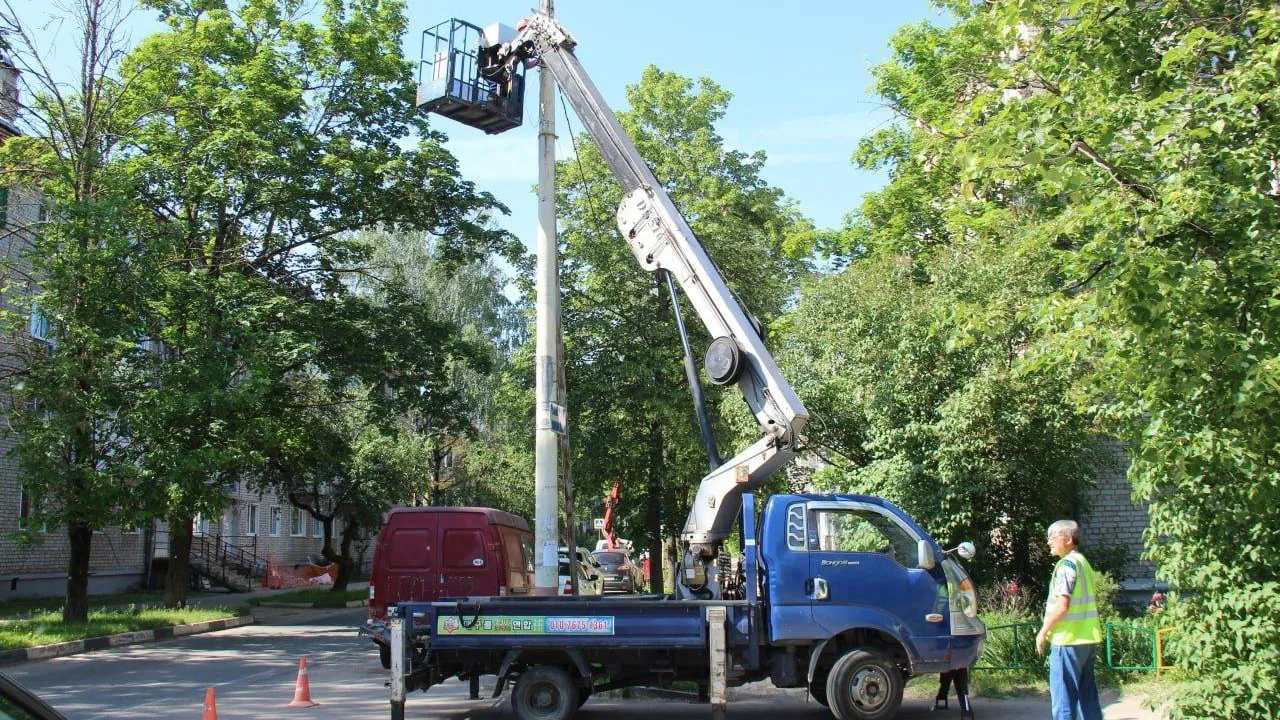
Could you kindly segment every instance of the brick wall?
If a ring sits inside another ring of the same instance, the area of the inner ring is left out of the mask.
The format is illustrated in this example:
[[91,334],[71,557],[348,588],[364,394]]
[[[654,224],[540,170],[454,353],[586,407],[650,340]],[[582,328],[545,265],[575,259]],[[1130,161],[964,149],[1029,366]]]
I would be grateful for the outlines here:
[[1136,503],[1132,497],[1132,489],[1127,476],[1130,461],[1122,443],[1113,439],[1101,439],[1099,458],[1094,467],[1096,484],[1087,497],[1088,508],[1082,523],[1082,548],[1087,555],[1089,548],[1123,547],[1128,553],[1128,561],[1124,572],[1129,581],[1127,585],[1138,589],[1149,586],[1154,574],[1154,565],[1141,559],[1143,548],[1143,532],[1148,524],[1147,503]]

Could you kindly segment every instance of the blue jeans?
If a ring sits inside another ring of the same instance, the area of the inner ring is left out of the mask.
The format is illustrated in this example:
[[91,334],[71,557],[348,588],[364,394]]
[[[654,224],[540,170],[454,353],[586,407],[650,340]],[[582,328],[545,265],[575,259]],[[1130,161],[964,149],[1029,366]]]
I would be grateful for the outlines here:
[[1053,720],[1075,720],[1077,709],[1082,720],[1103,720],[1102,712],[1094,674],[1097,646],[1093,644],[1077,645],[1051,645],[1049,660],[1049,679]]

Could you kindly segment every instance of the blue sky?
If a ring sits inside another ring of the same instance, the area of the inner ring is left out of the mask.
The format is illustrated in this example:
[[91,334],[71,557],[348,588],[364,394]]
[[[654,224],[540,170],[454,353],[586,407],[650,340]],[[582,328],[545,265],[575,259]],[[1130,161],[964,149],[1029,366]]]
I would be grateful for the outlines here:
[[[925,19],[946,22],[925,0],[873,3],[862,0],[796,0],[768,3],[757,0],[652,0],[622,3],[615,0],[558,0],[555,14],[580,42],[576,54],[613,108],[623,109],[625,85],[635,83],[649,63],[691,77],[710,77],[735,96],[719,129],[728,144],[745,152],[766,151],[765,180],[784,190],[819,227],[837,227],[866,191],[880,187],[885,177],[853,168],[849,159],[860,138],[893,118],[870,94],[870,68],[888,55],[888,40],[897,27]],[[536,229],[536,82],[531,72],[524,127],[494,137],[439,117],[432,124],[445,132],[466,176],[510,206],[511,215],[500,223],[532,247]],[[483,26],[498,21],[512,26],[540,0],[453,0],[426,2],[409,1],[409,31],[404,42],[407,57],[417,60],[421,31],[452,16]],[[69,50],[76,31],[68,24],[49,26],[45,0],[17,0],[19,14],[34,27],[42,45]],[[137,9],[129,22],[134,41],[160,27],[146,9]],[[581,121],[557,117],[558,156],[571,155],[568,131],[581,132]]]
[[[888,55],[888,41],[896,27],[926,19],[943,23],[943,17],[924,0],[890,2],[795,0],[783,3],[670,0],[625,3],[560,0],[555,7],[556,16],[578,41],[577,56],[614,110],[625,107],[625,86],[637,82],[643,69],[651,64],[692,77],[709,76],[734,96],[719,130],[729,145],[744,151],[766,151],[765,180],[784,190],[819,227],[838,227],[865,191],[879,188],[885,177],[856,169],[849,160],[860,138],[892,117],[870,94],[870,68]],[[513,211],[503,224],[531,245],[536,225],[536,83],[531,74],[524,127],[492,137],[440,117],[432,125],[449,133],[452,147],[466,175],[501,198]],[[448,2],[414,3],[409,12],[414,35],[440,20],[455,16],[481,26],[494,22],[514,25],[536,0],[452,0]],[[557,117],[558,156],[571,155],[564,116]],[[419,55],[416,36],[406,43],[411,57]],[[583,124],[574,116],[567,127],[581,133]]]

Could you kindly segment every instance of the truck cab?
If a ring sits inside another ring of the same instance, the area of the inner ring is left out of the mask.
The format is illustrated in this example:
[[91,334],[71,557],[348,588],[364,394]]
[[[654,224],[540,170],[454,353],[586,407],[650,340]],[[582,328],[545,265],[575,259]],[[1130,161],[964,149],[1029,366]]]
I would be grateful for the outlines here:
[[876,647],[898,664],[905,676],[944,671],[973,664],[980,651],[985,629],[977,616],[973,587],[962,566],[945,552],[913,519],[889,501],[867,495],[775,495],[768,500],[761,521],[760,560],[767,596],[767,632],[770,645],[810,647],[805,680],[823,679],[843,647]]

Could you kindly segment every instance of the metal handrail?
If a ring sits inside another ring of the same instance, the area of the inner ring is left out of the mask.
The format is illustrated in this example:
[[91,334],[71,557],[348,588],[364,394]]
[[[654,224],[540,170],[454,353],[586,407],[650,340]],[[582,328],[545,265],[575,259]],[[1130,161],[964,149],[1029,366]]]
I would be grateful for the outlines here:
[[[191,554],[193,558],[200,558],[217,569],[215,577],[221,582],[229,584],[232,569],[247,580],[247,589],[252,590],[253,580],[261,559],[257,552],[257,537],[252,535],[252,545],[247,549],[228,542],[222,536],[197,534],[192,536]],[[212,568],[206,568],[205,572],[210,572]]]
[[[1147,628],[1127,623],[1103,622],[1104,636],[1103,654],[1098,658],[1098,667],[1116,671],[1138,671],[1159,673],[1174,666],[1164,663],[1163,635],[1177,628],[1171,627],[1158,629]],[[1013,635],[1011,651],[1011,665],[976,665],[974,669],[991,670],[1042,670],[1045,662],[1042,658],[1020,659],[1021,629],[1027,629],[1033,637],[1040,627],[1038,623],[1025,622],[986,627],[988,636],[997,631],[1011,630]],[[1115,631],[1146,635],[1149,639],[1152,662],[1146,665],[1132,665],[1116,664]]]

